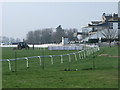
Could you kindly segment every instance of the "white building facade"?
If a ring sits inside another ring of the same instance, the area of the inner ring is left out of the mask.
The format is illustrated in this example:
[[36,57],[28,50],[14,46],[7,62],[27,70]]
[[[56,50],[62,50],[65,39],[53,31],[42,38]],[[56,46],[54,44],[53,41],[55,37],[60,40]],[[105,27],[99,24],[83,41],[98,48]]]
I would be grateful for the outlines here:
[[107,14],[103,13],[102,18],[102,20],[100,21],[91,21],[91,24],[87,24],[89,25],[84,27],[83,26],[82,31],[85,32],[87,31],[88,35],[83,39],[86,41],[88,41],[90,39],[96,39],[107,38],[111,39],[109,38],[113,39],[117,39],[119,37],[120,33],[118,33],[120,29],[120,17],[119,19],[120,13],[118,14],[113,13],[115,14]]

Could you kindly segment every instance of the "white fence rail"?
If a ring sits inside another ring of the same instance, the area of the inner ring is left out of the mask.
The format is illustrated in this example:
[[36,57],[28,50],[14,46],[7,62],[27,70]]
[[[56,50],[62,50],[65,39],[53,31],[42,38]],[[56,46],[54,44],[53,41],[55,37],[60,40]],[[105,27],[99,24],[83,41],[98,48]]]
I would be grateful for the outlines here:
[[61,57],[60,61],[61,59],[61,64],[62,64],[64,60],[63,61],[63,56],[68,56],[68,58],[69,56],[68,61],[71,62],[71,55],[75,55],[75,60],[78,61],[76,55],[77,54],[79,54],[79,59],[83,59],[87,57],[85,56],[88,56],[100,50],[98,46],[93,45],[93,46],[88,45],[86,46],[90,48],[87,48],[80,51],[72,53],[60,55],[53,55],[39,56],[26,57],[22,58],[11,59],[7,59],[1,60],[0,61],[8,61],[9,65],[9,69],[11,72],[11,65],[10,61],[17,60],[26,60],[26,67],[29,67],[29,59],[32,58],[38,58],[39,61],[40,59],[40,66],[41,64],[41,58],[44,57],[50,57],[51,59],[51,63],[54,64],[54,62],[53,58],[56,57]]

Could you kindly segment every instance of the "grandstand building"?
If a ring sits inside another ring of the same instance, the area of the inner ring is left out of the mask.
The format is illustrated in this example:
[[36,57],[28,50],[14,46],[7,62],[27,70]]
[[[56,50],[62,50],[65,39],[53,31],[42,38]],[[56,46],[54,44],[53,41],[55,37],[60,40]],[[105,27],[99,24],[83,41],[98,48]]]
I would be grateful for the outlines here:
[[110,38],[114,38],[115,39],[119,37],[120,33],[118,33],[118,32],[120,28],[120,16],[119,18],[120,15],[116,14],[117,13],[111,14],[107,14],[103,13],[102,18],[102,20],[98,21],[92,21],[86,26],[82,27],[82,31],[83,33],[86,32],[87,33],[86,36],[83,37],[85,37],[84,40],[87,41],[90,39],[99,39],[108,37],[104,35],[108,33],[110,37]]

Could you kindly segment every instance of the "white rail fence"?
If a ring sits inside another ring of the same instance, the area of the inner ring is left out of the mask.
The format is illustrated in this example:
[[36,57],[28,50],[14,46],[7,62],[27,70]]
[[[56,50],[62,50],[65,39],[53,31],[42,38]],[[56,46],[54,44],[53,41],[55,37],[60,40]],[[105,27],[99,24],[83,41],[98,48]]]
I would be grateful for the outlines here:
[[6,59],[0,60],[1,61],[7,61],[8,63],[9,70],[11,71],[11,67],[12,69],[11,65],[11,61],[18,60],[26,60],[26,66],[28,69],[29,65],[29,59],[34,58],[38,58],[38,59],[40,63],[40,67],[42,65],[41,60],[42,57],[46,57],[44,58],[49,57],[51,58],[51,64],[54,64],[54,59],[52,58],[56,57],[60,57],[61,59],[60,58],[61,63],[61,65],[64,61],[63,57],[66,56],[68,56],[68,61],[71,62],[71,55],[74,55],[76,61],[78,61],[78,59],[76,55],[77,54],[79,54],[79,59],[83,59],[92,54],[100,50],[99,47],[94,45],[95,46],[86,46],[89,47],[89,48],[84,49],[80,51],[72,53],[60,55],[53,55],[39,56],[26,57],[22,58],[10,59]]

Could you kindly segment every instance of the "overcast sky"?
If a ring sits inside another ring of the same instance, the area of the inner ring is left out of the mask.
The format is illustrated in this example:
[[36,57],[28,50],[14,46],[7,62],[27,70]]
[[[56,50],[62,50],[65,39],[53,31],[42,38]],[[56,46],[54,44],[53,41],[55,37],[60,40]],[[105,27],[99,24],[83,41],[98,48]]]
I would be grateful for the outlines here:
[[59,25],[61,25],[63,29],[68,28],[76,28],[79,30],[81,30],[81,26],[83,26],[87,25],[90,21],[95,20],[101,20],[101,17],[104,12],[107,13],[118,13],[118,3],[116,2],[78,2],[74,3],[76,2],[45,2],[47,3],[40,2],[36,3],[38,2],[9,2],[11,3],[5,2],[7,3],[3,3],[2,8],[2,16],[3,36],[12,37],[17,38],[17,37],[21,39],[26,38],[26,36],[27,32],[32,30],[33,31],[37,29],[48,28],[55,28]]

